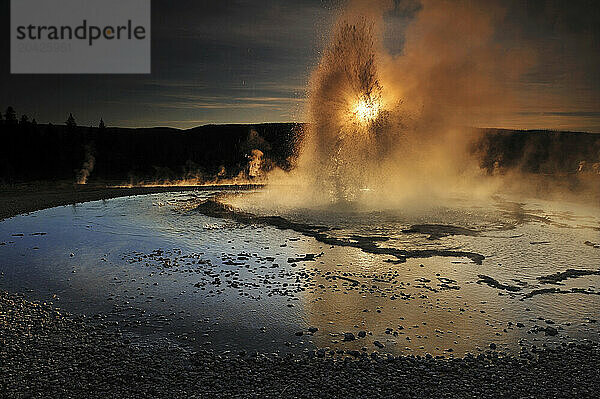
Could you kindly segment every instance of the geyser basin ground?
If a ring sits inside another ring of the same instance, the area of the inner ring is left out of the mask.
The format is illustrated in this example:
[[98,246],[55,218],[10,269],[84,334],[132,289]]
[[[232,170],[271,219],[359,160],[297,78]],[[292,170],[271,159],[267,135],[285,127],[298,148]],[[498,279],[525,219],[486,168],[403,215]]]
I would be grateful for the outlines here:
[[[600,219],[597,208],[550,202],[515,202],[499,198],[485,207],[460,199],[415,214],[398,211],[367,212],[329,209],[290,210],[273,217],[273,211],[250,205],[253,193],[195,192],[146,195],[54,208],[8,219],[0,223],[0,289],[12,292],[28,292],[28,298],[52,301],[62,309],[112,320],[128,332],[145,337],[168,336],[197,347],[238,350],[291,351],[320,348],[359,350],[455,356],[496,345],[500,349],[515,353],[522,347],[597,337],[600,302]],[[245,209],[232,209],[222,204],[232,202]]]

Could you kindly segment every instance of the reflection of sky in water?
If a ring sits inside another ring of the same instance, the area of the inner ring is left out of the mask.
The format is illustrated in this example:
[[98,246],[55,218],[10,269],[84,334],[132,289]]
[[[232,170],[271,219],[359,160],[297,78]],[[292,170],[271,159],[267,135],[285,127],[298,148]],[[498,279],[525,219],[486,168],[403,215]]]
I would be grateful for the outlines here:
[[[547,342],[598,336],[598,323],[589,322],[600,317],[600,275],[585,276],[560,282],[564,285],[541,284],[536,277],[572,269],[599,270],[600,249],[584,242],[600,243],[600,218],[596,209],[552,203],[518,204],[500,201],[486,208],[463,202],[410,215],[391,211],[347,214],[321,211],[302,211],[285,217],[337,228],[329,234],[345,238],[353,235],[389,237],[378,245],[402,248],[451,248],[480,253],[487,256],[482,265],[451,257],[412,259],[395,265],[388,255],[373,255],[351,247],[332,247],[293,231],[255,225],[247,226],[181,209],[179,205],[190,199],[211,196],[211,192],[159,194],[101,201],[46,210],[12,218],[0,223],[0,288],[15,292],[28,292],[28,298],[54,301],[56,305],[73,312],[92,314],[100,312],[136,333],[178,336],[200,346],[208,342],[217,347],[281,350],[321,347],[374,350],[373,341],[378,340],[395,352],[461,354],[495,342],[502,348],[517,350],[519,340]],[[482,231],[478,236],[449,236],[430,241],[425,234],[401,232],[404,228],[425,223],[456,225]],[[523,295],[536,289],[554,287],[567,292],[576,287],[591,293],[542,294],[521,301]],[[479,275],[487,275],[504,284],[520,288],[516,293],[479,283]],[[372,335],[344,344],[340,333],[364,330]],[[546,337],[543,332],[528,333],[535,326],[559,328],[558,337]],[[294,333],[311,325],[320,328],[314,336],[297,337]],[[307,253],[324,254],[313,261],[287,261]]]

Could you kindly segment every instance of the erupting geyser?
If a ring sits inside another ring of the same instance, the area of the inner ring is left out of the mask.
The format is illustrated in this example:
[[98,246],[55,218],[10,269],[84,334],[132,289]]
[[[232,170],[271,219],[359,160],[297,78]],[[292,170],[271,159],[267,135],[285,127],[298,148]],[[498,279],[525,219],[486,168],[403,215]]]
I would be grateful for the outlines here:
[[305,134],[303,150],[299,162],[300,168],[311,176],[314,184],[329,195],[331,201],[352,201],[356,199],[359,192],[366,187],[371,163],[381,156],[386,130],[388,113],[383,97],[383,88],[378,77],[374,23],[366,18],[359,18],[353,22],[344,21],[338,25],[331,43],[325,51],[320,63],[312,76],[309,91],[309,104],[308,111],[310,123]]
[[505,124],[504,118],[518,108],[528,96],[522,84],[524,77],[535,65],[536,51],[527,45],[510,50],[498,37],[510,22],[506,16],[509,10],[496,2],[475,7],[471,1],[422,0],[418,10],[403,10],[414,15],[401,34],[390,32],[402,45],[401,51],[384,46],[383,39],[389,19],[402,8],[401,2],[352,0],[340,14],[309,82],[306,121],[298,157],[291,160],[295,167],[291,172],[269,174],[270,198],[278,198],[281,206],[328,206],[332,204],[352,202],[351,209],[423,207],[423,202],[438,203],[462,194],[484,198],[511,185],[516,192],[528,191],[531,186],[527,176],[518,173],[489,175],[481,162],[483,154],[480,144],[483,132],[476,128]]

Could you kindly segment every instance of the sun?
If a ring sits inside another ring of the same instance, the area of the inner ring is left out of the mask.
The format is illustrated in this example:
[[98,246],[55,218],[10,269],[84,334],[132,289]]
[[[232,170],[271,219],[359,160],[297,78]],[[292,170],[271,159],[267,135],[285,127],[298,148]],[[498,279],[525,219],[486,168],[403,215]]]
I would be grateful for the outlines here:
[[355,118],[358,122],[364,123],[368,123],[376,119],[380,111],[380,106],[379,102],[370,98],[361,98],[355,105],[353,109],[353,114]]

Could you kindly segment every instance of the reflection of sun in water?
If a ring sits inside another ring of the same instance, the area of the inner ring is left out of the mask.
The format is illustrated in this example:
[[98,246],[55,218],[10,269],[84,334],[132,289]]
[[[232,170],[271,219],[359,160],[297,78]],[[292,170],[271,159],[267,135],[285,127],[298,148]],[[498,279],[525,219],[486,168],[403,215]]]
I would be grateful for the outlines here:
[[380,106],[379,102],[370,98],[363,98],[358,101],[354,107],[353,112],[354,117],[361,123],[368,123],[376,119],[378,115],[380,110]]

